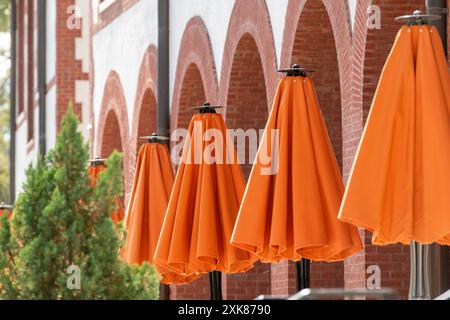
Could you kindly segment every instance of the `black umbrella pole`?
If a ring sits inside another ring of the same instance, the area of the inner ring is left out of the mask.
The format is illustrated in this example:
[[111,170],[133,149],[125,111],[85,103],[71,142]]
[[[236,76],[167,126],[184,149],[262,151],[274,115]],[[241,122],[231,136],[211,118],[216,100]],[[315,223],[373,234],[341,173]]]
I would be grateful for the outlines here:
[[298,291],[300,291],[304,289],[307,289],[311,287],[310,280],[310,264],[311,264],[310,260],[306,259],[302,259],[301,261],[297,262],[297,287]]
[[217,271],[214,271],[209,274],[210,280],[210,299],[213,301],[219,301],[223,300],[222,291],[222,273]]

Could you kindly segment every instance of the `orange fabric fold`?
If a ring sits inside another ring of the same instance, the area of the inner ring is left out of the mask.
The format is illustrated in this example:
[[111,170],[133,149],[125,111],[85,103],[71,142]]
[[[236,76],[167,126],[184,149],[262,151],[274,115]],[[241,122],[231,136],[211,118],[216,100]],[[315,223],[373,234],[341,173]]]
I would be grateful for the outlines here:
[[340,212],[340,219],[364,227],[373,233],[373,243],[379,245],[398,243],[407,244],[413,240],[423,244],[436,242],[450,246],[450,78],[442,44],[437,29],[429,26],[405,26],[400,30],[391,53],[384,68],[352,171]]
[[277,263],[283,260],[299,261],[302,257],[315,261],[325,261],[330,262],[344,259],[363,248],[357,228],[339,221],[337,217],[344,189],[343,182],[322,116],[312,79],[300,77],[286,77],[281,80],[276,95],[274,103],[241,206],[231,242],[235,246],[255,254],[264,262]]
[[[146,143],[141,148],[138,155],[137,163],[133,185],[125,220],[125,229],[127,233],[124,247],[122,251],[122,259],[132,265],[147,262],[153,265],[153,259],[167,207],[174,181],[174,177],[173,170],[167,146],[159,143]],[[192,277],[186,277],[173,273],[169,269],[161,267],[156,268],[162,278],[161,283],[184,283],[192,281]]]
[[[92,188],[93,187],[95,187],[99,174],[105,170],[106,170],[106,166],[104,165],[96,165],[95,166],[91,166],[88,168],[88,172],[90,179]],[[117,208],[115,212],[111,213],[111,218],[116,226],[124,219],[124,210],[121,199],[117,197]]]
[[[156,265],[167,268],[180,275],[196,278],[205,273],[213,271],[220,271],[226,274],[244,272],[252,267],[256,258],[247,252],[234,247],[229,243],[244,190],[245,184],[240,164],[226,164],[226,161],[203,161],[203,155],[208,153],[223,160],[227,156],[236,157],[234,146],[226,143],[227,137],[226,126],[220,114],[198,114],[193,117],[188,130],[191,138],[186,141],[167,211],[155,256]],[[210,141],[205,143],[204,134],[210,129],[222,136],[223,145]],[[200,154],[201,161],[195,161]]]

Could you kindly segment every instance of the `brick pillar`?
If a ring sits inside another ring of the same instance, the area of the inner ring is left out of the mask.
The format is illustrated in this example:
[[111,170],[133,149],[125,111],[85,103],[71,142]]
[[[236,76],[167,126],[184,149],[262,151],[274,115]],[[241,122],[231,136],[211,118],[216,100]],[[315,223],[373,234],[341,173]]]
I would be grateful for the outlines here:
[[56,3],[57,10],[56,25],[56,72],[57,100],[57,123],[58,129],[62,118],[65,114],[70,101],[74,103],[74,110],[81,120],[82,113],[81,104],[75,104],[75,88],[77,80],[89,80],[89,73],[83,73],[82,61],[76,59],[76,39],[82,37],[82,24],[80,18],[79,27],[71,24],[76,21],[72,19],[73,11],[68,12],[68,8],[72,7],[77,4],[75,0],[58,0]]
[[296,263],[288,261],[284,261],[278,264],[274,264],[271,266],[272,288],[271,292],[272,296],[276,296],[283,297],[292,295],[297,292],[297,285],[296,272],[297,270]]

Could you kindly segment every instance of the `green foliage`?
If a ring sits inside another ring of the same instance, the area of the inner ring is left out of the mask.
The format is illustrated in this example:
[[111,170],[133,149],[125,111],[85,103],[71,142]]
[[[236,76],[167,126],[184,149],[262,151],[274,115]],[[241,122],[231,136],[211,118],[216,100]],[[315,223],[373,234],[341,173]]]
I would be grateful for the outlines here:
[[9,23],[10,11],[9,0],[0,0],[0,32],[7,32],[9,28]]
[[[27,172],[27,178],[14,210],[14,217],[9,223],[4,218],[0,230],[0,299],[43,299],[47,300],[94,299],[157,299],[159,294],[159,280],[154,268],[147,265],[131,267],[121,261],[118,252],[120,241],[109,214],[116,209],[116,199],[123,191],[123,183],[121,174],[122,156],[115,152],[107,161],[107,170],[100,175],[95,187],[91,187],[86,165],[88,158],[88,146],[84,144],[81,134],[77,131],[78,123],[70,105],[69,110],[62,122],[55,148],[45,159],[39,159],[34,167],[30,167]],[[72,265],[80,269],[80,290],[74,289],[68,286],[72,275],[68,270]]]

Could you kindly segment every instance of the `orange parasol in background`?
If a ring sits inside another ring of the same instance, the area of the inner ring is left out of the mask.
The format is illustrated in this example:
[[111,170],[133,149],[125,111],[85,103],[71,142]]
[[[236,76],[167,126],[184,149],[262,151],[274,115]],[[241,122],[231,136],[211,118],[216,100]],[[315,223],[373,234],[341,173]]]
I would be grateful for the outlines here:
[[357,228],[339,221],[337,217],[344,189],[343,182],[319,106],[313,82],[306,74],[311,69],[301,69],[297,64],[290,69],[279,71],[288,73],[280,82],[265,132],[248,184],[231,241],[233,245],[257,255],[264,262],[277,263],[284,259],[295,261],[305,258],[310,260],[331,262],[341,260],[361,250],[362,245]]
[[[125,227],[127,234],[125,244],[122,253],[122,258],[131,265],[134,264],[141,264],[145,262],[152,264],[155,251],[174,181],[174,175],[168,149],[165,143],[169,138],[158,136],[154,133],[151,137],[143,137],[149,141],[141,147],[138,155],[136,171],[131,195],[125,219]],[[165,268],[157,267],[157,271],[161,274],[162,278],[161,283],[184,283],[191,280],[191,278],[186,278],[178,275]]]
[[[88,173],[90,178],[92,188],[93,187],[95,187],[99,174],[105,170],[106,169],[105,160],[97,157],[89,161],[90,165],[88,169]],[[117,224],[121,222],[124,218],[124,209],[121,201],[120,198],[117,198],[117,210],[111,214],[111,218],[117,227]]]
[[[236,163],[229,164],[223,159],[237,159],[233,144],[228,142],[225,122],[220,114],[215,113],[215,107],[205,104],[193,118],[188,129],[189,134],[183,150],[181,162],[178,170],[155,256],[156,265],[167,268],[180,275],[194,277],[207,273],[218,271],[228,274],[244,272],[252,267],[255,258],[247,252],[234,247],[229,243],[245,186],[243,175],[240,165]],[[216,288],[211,291],[220,290],[220,275],[214,272],[211,281],[219,282]],[[216,292],[212,299],[221,299],[221,292]],[[216,135],[215,140],[207,138],[208,132]],[[207,154],[212,156],[206,159]]]
[[440,15],[425,15],[419,10],[412,15],[397,17],[397,21],[405,21],[409,25],[401,27],[392,50],[382,73],[349,181],[347,190],[340,211],[340,219],[363,227],[373,233],[372,241],[376,246],[397,243],[407,244],[411,242],[411,272],[410,299],[429,299],[432,273],[427,271],[431,253],[429,244],[434,243],[450,246],[450,199],[448,195],[450,188],[450,78],[443,46],[437,28],[427,25],[428,21],[442,19]]
[[373,235],[373,243],[380,245],[395,243],[409,244],[412,240],[425,244],[436,242],[450,246],[450,79],[447,62],[437,28],[424,25],[402,26],[383,71],[350,178],[340,213],[340,219],[368,229]]
[[[0,218],[2,218],[4,214],[7,214],[7,219],[11,219],[13,213],[12,212],[12,206],[4,204],[5,203],[0,203]],[[0,225],[1,227],[1,223]]]

